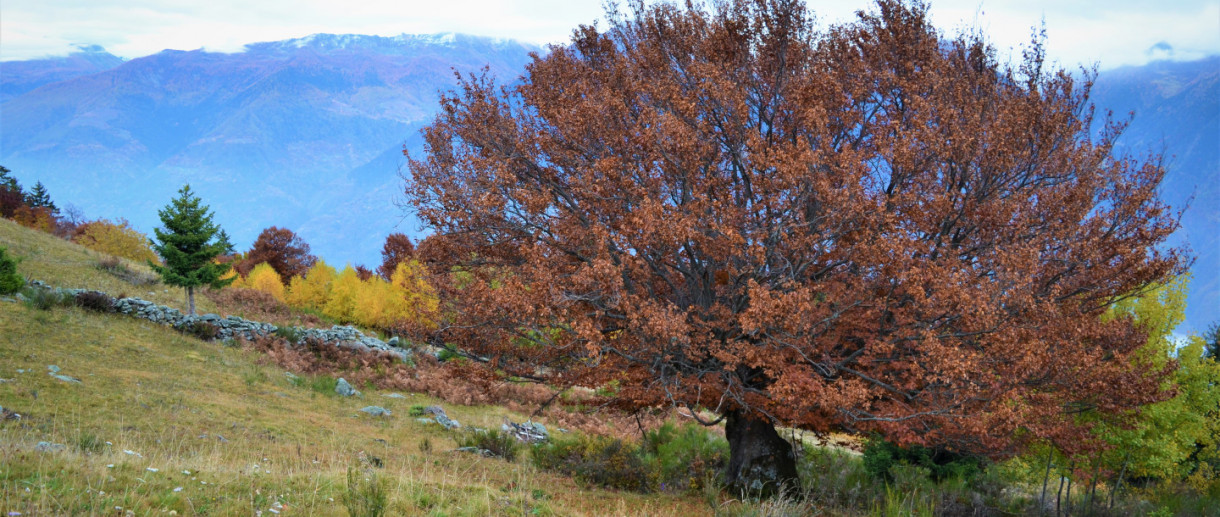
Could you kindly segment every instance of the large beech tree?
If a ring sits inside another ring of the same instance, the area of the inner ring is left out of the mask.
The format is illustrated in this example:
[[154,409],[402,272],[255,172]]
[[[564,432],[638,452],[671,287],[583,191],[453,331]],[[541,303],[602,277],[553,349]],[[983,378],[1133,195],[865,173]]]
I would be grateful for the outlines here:
[[1123,125],[1106,122],[1099,134],[1091,134],[1090,79],[1046,68],[1037,38],[1017,65],[1004,65],[979,33],[944,35],[930,25],[925,5],[885,0],[850,24],[821,29],[799,0],[727,0],[707,7],[633,4],[626,13],[611,13],[607,30],[582,25],[569,44],[535,56],[520,81],[501,87],[486,75],[464,78],[426,130],[424,155],[410,156],[407,193],[422,221],[440,234],[447,268],[461,268],[444,340],[463,343],[507,373],[531,375],[561,386],[616,384],[615,402],[625,410],[683,406],[708,424],[724,421],[732,452],[726,479],[736,488],[772,490],[796,479],[792,450],[774,427],[877,432],[891,440],[1004,456],[1037,439],[1069,449],[1091,446],[1082,412],[1117,414],[1166,397],[1158,385],[1167,372],[1131,360],[1147,336],[1128,318],[1102,318],[1108,306],[1184,269],[1183,251],[1160,246],[1178,221],[1154,193],[1165,172],[1157,157],[1119,157],[1111,147]]

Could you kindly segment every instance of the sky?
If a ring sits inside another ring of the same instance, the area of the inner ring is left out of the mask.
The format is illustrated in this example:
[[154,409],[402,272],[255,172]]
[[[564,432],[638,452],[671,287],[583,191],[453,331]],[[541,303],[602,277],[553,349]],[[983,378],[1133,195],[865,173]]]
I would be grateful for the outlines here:
[[[116,55],[130,60],[167,49],[236,52],[248,43],[296,38],[315,33],[392,35],[455,32],[516,39],[538,44],[565,43],[573,28],[604,17],[603,0],[359,0],[355,2],[312,0],[222,0],[196,1],[146,0],[3,0],[0,4],[0,61],[19,60],[66,55],[79,45],[99,45]],[[1067,68],[1097,64],[1101,70],[1163,59],[1191,60],[1220,52],[1220,0],[930,0],[934,24],[948,31],[975,25],[982,27],[1002,54],[1019,57],[1021,46],[1029,42],[1032,29],[1045,21],[1048,57]],[[854,12],[872,6],[867,0],[806,0],[820,20],[831,23],[850,20]]]

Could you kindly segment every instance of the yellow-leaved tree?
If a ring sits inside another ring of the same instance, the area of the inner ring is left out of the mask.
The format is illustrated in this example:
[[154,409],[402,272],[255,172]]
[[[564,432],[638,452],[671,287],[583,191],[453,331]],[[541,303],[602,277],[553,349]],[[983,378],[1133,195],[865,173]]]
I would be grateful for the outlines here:
[[244,287],[265,292],[274,296],[277,300],[284,301],[285,297],[284,287],[278,273],[268,263],[261,263],[254,267],[243,283]]
[[349,264],[338,274],[331,284],[330,293],[323,311],[326,315],[342,322],[349,323],[357,321],[357,302],[359,298],[361,287],[361,282],[357,273]]
[[329,297],[332,284],[337,275],[336,270],[320,259],[308,271],[304,277],[295,276],[291,279],[284,299],[289,305],[317,310],[322,310],[326,307]]
[[434,316],[439,306],[439,299],[435,291],[426,279],[424,266],[417,260],[412,259],[398,263],[391,278],[391,282],[398,292],[402,308],[398,313],[398,320],[405,320],[430,327],[434,325]]

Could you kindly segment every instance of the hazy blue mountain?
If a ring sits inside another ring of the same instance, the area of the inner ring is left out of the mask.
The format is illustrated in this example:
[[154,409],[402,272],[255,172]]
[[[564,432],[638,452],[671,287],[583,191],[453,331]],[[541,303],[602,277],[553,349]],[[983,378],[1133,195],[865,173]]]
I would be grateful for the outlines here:
[[[376,264],[383,237],[394,230],[416,235],[417,221],[404,217],[393,201],[401,197],[402,148],[420,150],[418,131],[436,113],[438,92],[455,86],[453,72],[476,73],[485,67],[502,83],[515,81],[536,48],[516,42],[453,34],[392,37],[320,34],[298,39],[254,44],[237,53],[167,51],[125,62],[92,46],[66,58],[0,63],[0,161],[27,185],[41,179],[58,202],[75,204],[92,217],[126,217],[145,232],[157,225],[156,211],[187,181],[210,203],[239,248],[247,247],[261,229],[273,225],[295,229],[329,262]],[[1177,238],[1189,243],[1197,256],[1185,332],[1220,319],[1220,164],[1220,109],[1220,56],[1193,62],[1161,62],[1107,71],[1098,76],[1093,98],[1100,108],[1136,115],[1119,145],[1134,153],[1164,152],[1169,170],[1162,194],[1176,208],[1193,199]]]
[[78,52],[74,52],[65,57],[61,57],[33,60],[0,62],[0,103],[44,85],[58,82],[111,69],[123,63],[122,59],[107,52],[99,45],[78,46]]
[[1112,110],[1117,118],[1124,120],[1133,112],[1130,125],[1117,142],[1121,150],[1136,154],[1163,153],[1168,173],[1161,190],[1162,197],[1176,208],[1187,207],[1182,219],[1183,229],[1175,236],[1189,244],[1196,256],[1187,309],[1187,323],[1180,332],[1202,331],[1212,322],[1220,321],[1220,55],[1189,62],[1156,62],[1140,67],[1126,67],[1099,73],[1092,96],[1099,108]]
[[0,161],[25,183],[42,180],[56,199],[75,204],[91,217],[125,217],[146,232],[157,225],[156,211],[187,181],[210,203],[239,248],[249,245],[260,230],[273,224],[294,229],[328,261],[375,264],[385,235],[394,231],[414,234],[418,224],[403,218],[393,202],[403,188],[398,173],[404,142],[415,141],[419,129],[435,114],[439,92],[455,86],[454,72],[476,73],[484,68],[509,83],[519,76],[535,47],[516,42],[453,34],[387,37],[320,34],[298,39],[249,45],[244,52],[165,51],[87,75],[80,75],[32,89],[0,105]]

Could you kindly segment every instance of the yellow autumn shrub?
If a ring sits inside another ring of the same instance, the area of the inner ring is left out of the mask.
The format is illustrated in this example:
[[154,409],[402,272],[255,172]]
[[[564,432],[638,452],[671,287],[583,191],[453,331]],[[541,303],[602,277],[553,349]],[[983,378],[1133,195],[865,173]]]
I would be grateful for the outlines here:
[[284,287],[278,273],[268,263],[260,263],[252,270],[243,283],[244,287],[261,291],[270,294],[280,301],[284,301],[285,297]]
[[102,219],[83,224],[83,228],[72,240],[77,243],[99,252],[121,257],[138,262],[151,261],[158,264],[160,260],[152,249],[148,237],[131,227],[129,222],[124,219],[120,219],[114,222]]

